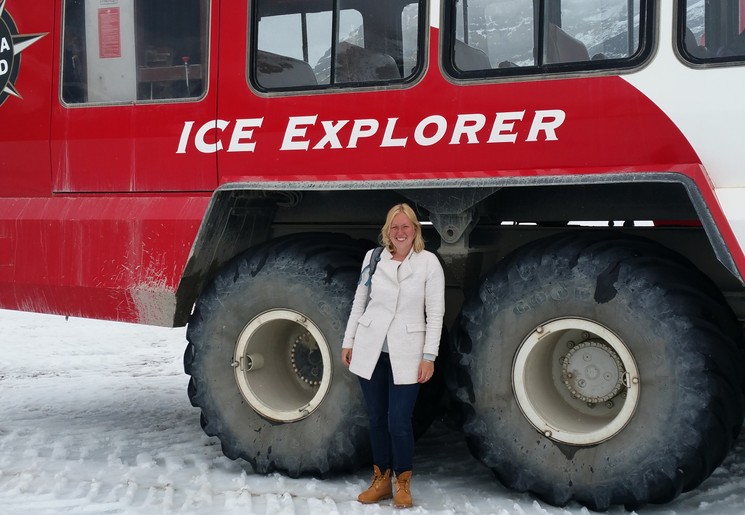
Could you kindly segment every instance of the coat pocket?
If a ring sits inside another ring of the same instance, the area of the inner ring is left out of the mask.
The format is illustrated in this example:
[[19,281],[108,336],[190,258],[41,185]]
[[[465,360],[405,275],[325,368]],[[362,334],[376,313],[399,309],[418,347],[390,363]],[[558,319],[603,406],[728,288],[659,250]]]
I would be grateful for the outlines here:
[[406,329],[408,333],[424,332],[426,329],[426,325],[423,323],[408,323],[410,324],[406,324]]
[[358,320],[358,324],[365,327],[369,327],[373,321],[373,317],[369,315],[365,314],[363,314]]

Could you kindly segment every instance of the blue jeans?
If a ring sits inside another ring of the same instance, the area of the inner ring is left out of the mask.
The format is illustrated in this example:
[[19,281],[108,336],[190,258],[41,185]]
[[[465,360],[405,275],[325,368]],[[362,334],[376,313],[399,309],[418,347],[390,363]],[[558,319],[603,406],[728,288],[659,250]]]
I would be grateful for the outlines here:
[[367,407],[370,437],[374,464],[383,472],[391,467],[396,474],[412,470],[414,446],[414,438],[412,424],[412,416],[420,385],[419,383],[400,385],[394,385],[389,356],[385,351],[379,359],[370,380],[359,378],[360,384]]

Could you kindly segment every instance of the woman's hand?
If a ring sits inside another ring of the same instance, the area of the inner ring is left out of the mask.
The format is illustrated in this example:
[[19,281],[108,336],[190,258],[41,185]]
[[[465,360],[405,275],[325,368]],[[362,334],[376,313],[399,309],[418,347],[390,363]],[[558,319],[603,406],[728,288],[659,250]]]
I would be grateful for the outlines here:
[[419,366],[418,376],[417,383],[425,383],[431,379],[434,372],[434,362],[426,360],[422,360]]
[[343,348],[342,350],[341,357],[342,361],[345,366],[349,367],[351,362],[352,356],[352,349],[350,348]]

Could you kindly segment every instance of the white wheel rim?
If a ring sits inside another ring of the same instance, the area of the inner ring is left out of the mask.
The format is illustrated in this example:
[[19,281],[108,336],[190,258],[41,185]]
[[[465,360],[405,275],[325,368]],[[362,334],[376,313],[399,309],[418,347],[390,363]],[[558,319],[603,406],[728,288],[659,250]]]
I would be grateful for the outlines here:
[[519,346],[513,362],[512,375],[513,391],[517,402],[524,415],[534,428],[551,440],[567,444],[581,446],[595,445],[611,438],[620,432],[631,420],[638,404],[640,393],[640,376],[634,357],[623,341],[609,329],[593,321],[580,318],[562,318],[547,322],[535,328]]
[[270,420],[280,422],[294,422],[307,417],[319,407],[330,388],[333,369],[329,345],[322,333],[314,323],[302,314],[286,309],[274,309],[260,314],[249,322],[238,337],[232,363],[236,381],[242,396],[257,413]]

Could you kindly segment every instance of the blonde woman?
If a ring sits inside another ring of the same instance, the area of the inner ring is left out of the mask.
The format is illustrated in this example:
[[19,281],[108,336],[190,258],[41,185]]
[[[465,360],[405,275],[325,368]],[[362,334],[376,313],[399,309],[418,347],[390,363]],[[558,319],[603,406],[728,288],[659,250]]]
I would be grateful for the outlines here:
[[[374,467],[372,485],[358,496],[361,503],[372,503],[393,497],[395,507],[409,507],[413,505],[410,488],[414,447],[412,416],[420,385],[430,380],[433,374],[440,341],[444,312],[444,272],[436,256],[425,250],[420,225],[412,208],[405,203],[392,206],[380,234],[380,241],[384,247],[374,273],[370,278],[370,263],[373,251],[368,252],[363,262],[363,270],[355,295],[342,346],[342,361],[359,379],[367,408]],[[395,475],[396,492],[394,496],[391,476]]]

